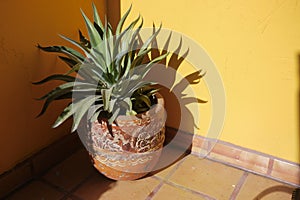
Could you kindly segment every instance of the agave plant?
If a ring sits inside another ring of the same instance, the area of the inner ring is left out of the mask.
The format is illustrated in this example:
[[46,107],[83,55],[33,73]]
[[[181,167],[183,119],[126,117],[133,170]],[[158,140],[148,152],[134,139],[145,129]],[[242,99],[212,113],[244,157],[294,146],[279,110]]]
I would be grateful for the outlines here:
[[152,82],[147,82],[143,80],[146,75],[155,63],[159,62],[167,56],[167,53],[151,59],[144,59],[151,50],[151,43],[160,31],[161,27],[154,31],[152,35],[143,42],[139,34],[143,24],[143,20],[140,16],[132,22],[123,30],[124,23],[130,12],[131,6],[118,23],[114,36],[111,25],[105,20],[105,24],[101,21],[96,8],[93,3],[93,24],[81,9],[82,15],[86,25],[88,35],[87,39],[79,29],[79,42],[62,35],[59,36],[76,46],[78,50],[64,46],[51,46],[45,47],[38,45],[38,48],[47,52],[54,52],[62,54],[58,57],[63,60],[71,69],[65,74],[55,74],[33,84],[42,84],[56,79],[64,82],[38,100],[46,100],[39,116],[43,114],[51,102],[61,99],[71,99],[70,103],[63,111],[54,123],[53,127],[57,127],[70,117],[73,116],[73,121],[72,132],[76,130],[81,120],[86,116],[88,121],[93,122],[100,118],[107,119],[107,124],[112,124],[115,120],[117,116],[121,114],[134,115],[141,112],[147,111],[155,102],[154,94],[157,90],[152,88]]

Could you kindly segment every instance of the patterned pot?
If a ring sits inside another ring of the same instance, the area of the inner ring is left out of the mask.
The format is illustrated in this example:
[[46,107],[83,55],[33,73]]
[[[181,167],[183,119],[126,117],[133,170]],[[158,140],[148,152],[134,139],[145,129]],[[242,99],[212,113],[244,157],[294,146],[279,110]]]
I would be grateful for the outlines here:
[[157,97],[158,103],[152,107],[149,111],[133,116],[126,116],[122,115],[117,117],[116,122],[111,127],[111,131],[108,130],[107,122],[99,120],[91,124],[88,134],[88,148],[95,168],[100,172],[109,178],[116,180],[132,180],[140,178],[152,171],[159,159],[165,138],[165,117],[166,117],[163,98],[158,93]]

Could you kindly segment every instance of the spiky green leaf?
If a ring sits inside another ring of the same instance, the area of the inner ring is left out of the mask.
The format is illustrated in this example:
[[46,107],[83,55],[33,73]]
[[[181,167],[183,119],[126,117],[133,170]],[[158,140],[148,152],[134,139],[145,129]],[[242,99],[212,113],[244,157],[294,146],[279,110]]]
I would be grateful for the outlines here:
[[113,113],[113,115],[108,119],[108,123],[111,124],[113,123],[119,114],[120,110],[120,107],[118,107]]
[[94,21],[103,31],[104,29],[104,27],[100,18],[96,7],[94,3],[92,3],[93,11],[93,15]]
[[81,121],[83,117],[87,112],[94,103],[95,105],[95,101],[98,101],[96,100],[101,99],[101,96],[97,95],[98,96],[89,96],[76,103],[73,104],[74,109],[76,109],[76,111],[73,116],[73,119],[72,132],[76,130],[78,128],[79,124]]
[[100,37],[100,36],[95,28],[91,22],[82,10],[81,11],[82,15],[84,19],[88,32],[89,37],[91,44],[92,48],[96,48],[100,43],[102,41]]
[[77,64],[79,63],[75,60],[67,57],[61,56],[59,56],[60,59],[65,62],[68,66],[72,68]]
[[62,53],[66,55],[72,59],[78,62],[83,61],[85,59],[83,55],[77,51],[71,48],[64,46],[52,46],[44,47],[38,44],[38,46],[37,47],[42,50],[47,52],[51,52]]
[[50,76],[49,76],[44,79],[41,79],[43,80],[36,82],[31,83],[37,85],[38,85],[54,80],[59,80],[67,82],[74,82],[75,80],[75,78],[71,76],[59,74],[55,74]]
[[63,111],[59,116],[55,122],[52,127],[55,128],[62,124],[62,123],[74,114],[75,110],[76,109],[71,109],[73,108],[73,104],[69,104]]

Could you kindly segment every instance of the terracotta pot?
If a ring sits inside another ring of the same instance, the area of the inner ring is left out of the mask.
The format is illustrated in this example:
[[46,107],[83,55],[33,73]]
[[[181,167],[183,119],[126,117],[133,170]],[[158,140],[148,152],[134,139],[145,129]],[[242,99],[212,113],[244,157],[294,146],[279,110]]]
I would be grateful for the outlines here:
[[103,120],[97,121],[91,124],[90,130],[88,134],[88,143],[90,155],[97,170],[109,178],[116,180],[132,180],[140,178],[149,173],[155,166],[160,156],[165,137],[165,120],[164,99],[159,95],[157,95],[158,103],[152,107],[149,111],[135,116],[126,116],[122,115],[117,117],[116,124],[112,124],[111,129],[111,133],[108,129],[107,123]]

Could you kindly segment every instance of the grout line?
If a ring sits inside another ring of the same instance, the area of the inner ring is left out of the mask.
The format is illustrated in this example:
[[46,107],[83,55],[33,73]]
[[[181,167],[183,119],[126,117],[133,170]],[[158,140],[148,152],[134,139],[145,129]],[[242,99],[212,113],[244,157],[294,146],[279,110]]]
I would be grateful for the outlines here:
[[200,153],[196,152],[191,152],[191,155],[198,157],[200,159],[209,159],[209,155],[208,154],[204,156]]
[[157,179],[168,180],[170,178],[179,167],[184,160],[186,159],[188,155],[192,155],[190,154],[186,154],[184,157],[179,160],[174,162],[163,169],[158,170],[159,172],[165,170],[167,168],[172,167],[170,166],[174,165],[173,169],[164,177],[162,178],[158,176],[157,176],[154,172],[153,177],[159,178]]
[[260,176],[264,177],[265,178],[271,179],[278,182],[289,185],[295,187],[299,187],[300,185],[290,182],[284,180],[271,176],[266,175],[265,173],[261,173],[251,170],[248,169],[237,165],[231,164],[233,163],[221,161],[210,157],[211,158],[205,158],[214,162],[215,162],[231,167],[232,167],[239,170]]
[[266,176],[266,174],[264,173],[257,172],[255,171],[242,166],[234,164],[230,162],[224,161],[210,157],[204,159],[207,159],[214,162],[219,163],[223,165],[224,165],[235,168],[236,169],[241,170],[247,172],[254,173],[252,174],[257,174],[261,176]]
[[[262,177],[267,178],[281,183],[292,186],[293,187],[300,187],[300,183],[299,185],[294,183],[289,182],[281,179],[270,176],[264,176]],[[258,175],[260,175],[259,173]]]
[[[80,187],[90,179],[93,177],[94,173],[95,172],[92,172],[83,179],[75,186],[71,189],[70,188],[69,194],[72,194]],[[94,170],[95,171],[99,173],[95,168],[93,168]]]
[[[0,183],[4,178],[12,179],[9,177],[14,176],[20,172],[20,171],[22,172],[22,168],[29,166],[29,176],[26,175],[24,179],[23,177],[21,180],[13,182],[16,183],[8,189],[3,193],[0,194],[0,199],[5,198],[11,195],[17,190],[21,189],[24,186],[29,183],[34,179],[32,166],[32,162],[30,158],[25,161],[20,163],[19,163],[14,167],[8,171],[7,171],[2,174],[0,174]],[[22,173],[22,176],[24,175],[26,173]]]
[[214,146],[215,146],[217,142],[217,140],[213,146],[212,145],[212,141],[207,140],[208,145],[207,150],[208,152],[206,157],[210,156],[210,155],[212,151]]
[[161,182],[162,181],[164,181],[164,179],[160,177],[156,176],[149,176],[152,178]]
[[238,195],[240,191],[248,176],[248,172],[244,172],[237,184],[234,189],[231,195],[229,200],[235,200]]
[[41,182],[45,184],[53,189],[55,189],[55,190],[60,192],[64,194],[64,197],[69,194],[69,192],[61,187],[55,184],[54,184],[47,180],[42,177],[37,178],[36,180]]
[[5,194],[1,194],[0,199],[6,199],[8,198],[19,191],[23,189],[21,188],[24,188],[29,184],[35,180],[35,179],[31,177],[30,179],[23,183],[16,186],[15,187],[14,189],[9,192]]
[[189,188],[187,188],[181,185],[168,181],[164,182],[169,185],[177,188],[183,190],[187,191],[194,194],[202,197],[208,200],[216,200],[216,199],[206,194],[199,191],[194,190]]
[[184,161],[186,158],[186,156],[183,158],[179,161],[178,162],[174,167],[167,175],[165,175],[167,176],[162,178],[155,175],[154,175],[150,178],[153,178],[160,181],[159,185],[155,188],[153,190],[147,197],[145,200],[149,200],[153,199],[153,198],[157,193],[160,189],[166,182],[175,172]]
[[81,198],[79,198],[79,197],[72,194],[68,195],[67,195],[61,198],[60,200],[66,200],[70,198],[73,200],[85,200]]
[[152,200],[153,198],[164,184],[164,183],[163,179],[153,190],[153,192],[152,190],[148,196],[147,196],[145,200]]
[[267,173],[266,175],[269,176],[271,176],[272,170],[273,170],[274,160],[273,158],[269,158],[268,168]]
[[179,161],[178,162],[174,167],[166,176],[164,179],[165,181],[169,180],[169,179],[176,171],[180,166],[186,159],[188,155],[186,156]]
[[[40,181],[56,190],[64,194],[63,198],[61,199],[64,199],[68,197],[74,193],[78,188],[86,182],[92,177],[93,173],[91,171],[91,174],[90,174],[82,180],[79,183],[69,190],[65,189],[62,187],[53,183],[42,177],[42,176],[37,178],[36,180]],[[78,198],[77,196],[76,198]]]

